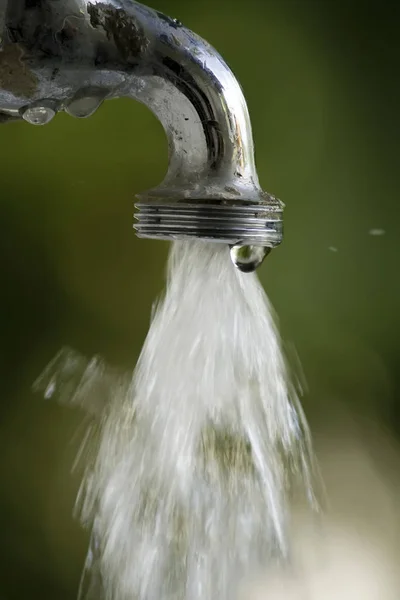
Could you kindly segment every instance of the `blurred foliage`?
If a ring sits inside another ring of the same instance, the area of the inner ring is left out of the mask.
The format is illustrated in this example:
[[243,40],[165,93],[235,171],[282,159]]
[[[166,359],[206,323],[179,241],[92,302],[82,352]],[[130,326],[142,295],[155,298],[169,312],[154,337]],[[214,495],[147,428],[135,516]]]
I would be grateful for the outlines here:
[[[253,123],[257,163],[262,186],[286,202],[285,243],[269,257],[259,274],[279,315],[283,337],[294,342],[310,389],[303,403],[316,431],[332,418],[336,401],[350,406],[356,414],[364,414],[398,430],[399,355],[397,349],[400,289],[396,282],[399,230],[398,148],[400,136],[398,67],[400,52],[398,31],[399,7],[396,3],[371,4],[279,0],[238,2],[227,0],[192,2],[158,0],[153,6],[178,18],[217,47],[237,75],[245,91]],[[158,184],[167,166],[166,141],[160,124],[144,106],[127,100],[115,100],[105,104],[91,119],[80,121],[61,114],[47,127],[35,128],[23,122],[1,127],[0,157],[2,175],[0,256],[1,266],[1,346],[2,394],[0,427],[1,465],[1,599],[72,600],[75,596],[88,540],[71,515],[80,477],[69,474],[77,447],[76,432],[83,416],[32,395],[31,383],[61,346],[67,344],[89,355],[100,352],[109,362],[133,367],[148,328],[152,303],[162,287],[168,244],[135,239],[132,228],[134,194]],[[370,236],[370,229],[383,229],[386,235]]]

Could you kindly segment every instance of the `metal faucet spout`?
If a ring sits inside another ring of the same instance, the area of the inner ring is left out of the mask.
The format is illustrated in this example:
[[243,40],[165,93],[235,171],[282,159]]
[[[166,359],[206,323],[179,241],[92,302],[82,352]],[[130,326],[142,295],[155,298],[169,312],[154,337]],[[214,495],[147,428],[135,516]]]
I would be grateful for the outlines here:
[[[131,0],[0,0],[0,123],[20,119],[36,125],[47,124],[60,110],[80,118],[91,116],[106,99],[127,96],[142,102],[152,110],[161,122],[168,138],[169,168],[163,181],[157,187],[138,195],[136,232],[139,237],[169,239],[197,238],[225,243],[235,247],[252,246],[270,249],[282,241],[282,203],[273,196],[261,190],[255,166],[252,132],[247,106],[239,83],[219,54],[205,41],[182,25],[179,21]],[[241,252],[234,252],[236,265],[241,269]],[[246,272],[252,269],[246,252]],[[254,252],[259,258],[269,252]]]

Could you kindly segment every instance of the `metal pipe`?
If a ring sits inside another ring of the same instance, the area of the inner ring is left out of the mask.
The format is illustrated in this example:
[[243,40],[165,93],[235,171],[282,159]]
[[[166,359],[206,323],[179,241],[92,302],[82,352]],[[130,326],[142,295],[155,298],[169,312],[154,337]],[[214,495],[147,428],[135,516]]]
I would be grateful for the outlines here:
[[261,190],[255,166],[252,132],[246,103],[239,83],[220,55],[205,41],[182,25],[179,21],[131,0],[0,0],[0,123],[21,119],[35,125],[47,124],[60,110],[80,119],[92,115],[107,98],[130,97],[143,103],[153,111],[164,127],[169,144],[169,169],[161,185],[138,195],[136,232],[138,236],[170,240],[196,238],[229,244],[232,248],[231,254],[236,266],[247,272],[256,268],[271,248],[282,241],[282,202]]

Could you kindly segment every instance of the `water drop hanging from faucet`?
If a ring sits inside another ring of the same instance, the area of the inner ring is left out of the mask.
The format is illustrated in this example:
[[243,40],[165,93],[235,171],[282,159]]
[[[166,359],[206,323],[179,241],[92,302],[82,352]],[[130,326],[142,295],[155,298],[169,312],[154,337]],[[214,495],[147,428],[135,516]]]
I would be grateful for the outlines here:
[[39,125],[39,126],[48,124],[54,117],[56,113],[52,108],[44,106],[32,106],[34,107],[29,107],[22,111],[22,118],[27,122],[33,125]]
[[248,246],[236,245],[231,247],[230,252],[231,259],[234,265],[241,271],[245,273],[249,273],[254,271],[261,265],[263,261],[270,252],[272,248],[260,246]]
[[64,108],[65,112],[71,116],[78,118],[87,118],[93,115],[103,102],[104,101],[107,90],[101,89],[82,88],[68,104]]

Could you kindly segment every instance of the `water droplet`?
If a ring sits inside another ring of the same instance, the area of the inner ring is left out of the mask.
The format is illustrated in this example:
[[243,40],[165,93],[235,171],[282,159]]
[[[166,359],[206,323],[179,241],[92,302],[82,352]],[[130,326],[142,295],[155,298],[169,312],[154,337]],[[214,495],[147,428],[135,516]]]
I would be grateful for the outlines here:
[[25,109],[22,114],[23,119],[27,122],[33,125],[45,125],[49,123],[54,117],[56,113],[52,108],[44,106],[32,106]]
[[65,108],[65,112],[74,117],[79,118],[86,118],[92,116],[96,110],[100,107],[104,99],[104,95],[96,96],[98,95],[88,95],[83,97],[78,97],[72,100]]
[[51,398],[54,394],[56,390],[57,387],[56,382],[54,377],[50,382],[48,386],[46,387],[44,395],[45,399],[47,399]]
[[369,234],[373,236],[382,236],[386,233],[384,229],[374,228],[369,230]]
[[333,246],[330,246],[328,249],[332,252],[336,253],[337,251],[338,253],[338,248]]
[[255,271],[261,264],[265,258],[271,251],[270,247],[247,245],[242,246],[240,245],[236,245],[231,247],[230,253],[233,264],[241,271],[247,273]]

